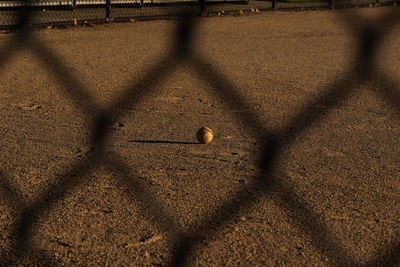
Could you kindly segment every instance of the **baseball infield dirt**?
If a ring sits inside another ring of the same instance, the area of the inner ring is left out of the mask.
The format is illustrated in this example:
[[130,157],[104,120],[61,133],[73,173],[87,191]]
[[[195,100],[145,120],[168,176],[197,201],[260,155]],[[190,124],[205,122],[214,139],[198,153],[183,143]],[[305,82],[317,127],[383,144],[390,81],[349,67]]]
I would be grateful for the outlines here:
[[[17,33],[0,35],[3,54],[1,59],[0,110],[0,232],[1,264],[84,266],[165,266],[171,264],[193,266],[296,266],[399,265],[400,149],[400,84],[399,21],[383,21],[394,7],[361,9],[290,12],[265,12],[252,15],[197,18],[190,33],[194,35],[187,53],[193,56],[177,58],[176,29],[179,21],[163,20],[60,29],[46,29],[35,31],[32,39],[12,44]],[[373,42],[380,39],[374,54],[375,64],[366,75],[360,76],[356,67],[368,45],[360,46],[361,30],[367,24],[383,25]],[[264,153],[274,156],[267,173],[260,171],[263,137],[268,131],[280,141]],[[110,120],[106,140],[93,140],[95,121],[93,117],[103,110]],[[215,139],[208,145],[199,144],[195,133],[202,125],[212,129]],[[97,142],[107,142],[102,151],[92,150]],[[343,14],[361,16],[349,18]]]

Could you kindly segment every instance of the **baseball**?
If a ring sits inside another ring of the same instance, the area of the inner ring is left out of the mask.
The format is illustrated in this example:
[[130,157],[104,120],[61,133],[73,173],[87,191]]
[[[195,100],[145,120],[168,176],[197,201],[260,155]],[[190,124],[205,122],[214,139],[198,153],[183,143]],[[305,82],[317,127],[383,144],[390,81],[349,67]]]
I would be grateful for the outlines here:
[[204,126],[198,130],[196,134],[196,136],[198,140],[201,144],[207,144],[211,142],[213,138],[213,134],[212,130],[207,127]]

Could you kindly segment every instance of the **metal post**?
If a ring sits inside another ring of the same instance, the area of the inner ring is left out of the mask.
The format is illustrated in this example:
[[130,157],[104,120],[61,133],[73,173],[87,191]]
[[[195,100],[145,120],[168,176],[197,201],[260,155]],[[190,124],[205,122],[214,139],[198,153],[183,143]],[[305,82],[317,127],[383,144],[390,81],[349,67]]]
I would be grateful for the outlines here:
[[333,9],[335,8],[334,4],[334,0],[328,0],[329,2],[329,6],[332,10]]
[[276,6],[277,0],[272,0],[272,9],[275,10],[276,8]]
[[199,2],[199,6],[201,14],[203,14],[205,11],[205,1],[203,0],[198,0]]
[[111,9],[111,0],[106,0],[106,19],[105,17],[106,22],[111,22],[111,15],[110,17]]

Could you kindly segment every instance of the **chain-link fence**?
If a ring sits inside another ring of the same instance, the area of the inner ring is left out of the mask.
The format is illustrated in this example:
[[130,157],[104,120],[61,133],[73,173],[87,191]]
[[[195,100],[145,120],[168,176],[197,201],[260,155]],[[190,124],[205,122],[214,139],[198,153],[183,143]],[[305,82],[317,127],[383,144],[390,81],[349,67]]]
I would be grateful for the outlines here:
[[[77,25],[95,23],[101,23],[113,21],[127,21],[171,17],[178,16],[184,13],[198,14],[225,13],[258,12],[264,10],[289,9],[307,9],[330,8],[355,7],[389,5],[398,4],[400,1],[392,0],[364,0],[340,1],[329,0],[307,1],[279,1],[275,0],[271,1],[253,0],[248,1],[242,0],[218,1],[214,0],[202,1],[187,0],[183,1],[149,0],[150,1],[140,0],[84,0],[52,1],[32,1],[28,4],[33,14],[34,24],[42,26],[50,26]],[[25,1],[0,1],[0,27],[4,29],[11,29],[17,27],[19,10],[24,9]]]
[[[354,15],[338,15],[354,32],[359,40],[358,55],[355,55],[355,65],[337,81],[330,85],[313,101],[304,105],[288,124],[279,130],[266,129],[252,108],[234,88],[231,81],[226,79],[219,71],[208,64],[206,59],[191,49],[192,33],[198,22],[193,15],[198,13],[199,3],[174,10],[180,10],[174,15],[180,15],[175,41],[169,53],[154,64],[151,69],[117,97],[115,101],[106,106],[98,104],[78,78],[71,74],[64,63],[61,55],[54,54],[47,44],[31,33],[32,26],[39,19],[47,16],[45,10],[28,7],[15,11],[19,18],[15,23],[20,29],[3,49],[0,59],[0,65],[4,66],[13,59],[18,50],[24,47],[34,53],[47,68],[50,74],[63,85],[64,92],[77,106],[92,124],[90,141],[92,148],[91,152],[71,163],[68,171],[60,175],[54,184],[50,184],[32,204],[25,205],[23,199],[8,181],[9,177],[3,170],[1,174],[1,194],[7,197],[11,206],[17,210],[19,215],[13,226],[12,232],[16,238],[12,248],[1,253],[1,263],[5,266],[11,266],[14,259],[35,248],[31,246],[31,230],[38,216],[52,209],[55,203],[63,199],[67,193],[76,189],[84,181],[83,176],[91,169],[95,169],[101,166],[110,170],[125,187],[131,188],[144,207],[154,218],[158,218],[165,229],[170,235],[175,248],[174,253],[164,264],[175,266],[184,266],[196,246],[208,235],[220,231],[225,222],[231,221],[241,212],[249,208],[268,191],[279,185],[285,192],[278,200],[279,205],[294,214],[299,214],[298,221],[309,234],[318,250],[329,257],[332,263],[337,266],[357,266],[351,255],[329,234],[330,230],[317,214],[297,195],[286,182],[274,178],[276,160],[282,151],[291,145],[298,136],[345,100],[364,82],[370,82],[377,86],[376,93],[381,95],[398,112],[400,108],[400,99],[398,91],[393,82],[380,72],[375,59],[377,49],[382,41],[393,29],[392,25],[399,20],[399,11],[397,7],[384,14],[386,19],[378,23],[366,23],[360,16],[358,25],[353,24]],[[236,119],[247,127],[255,136],[260,147],[260,172],[241,190],[233,194],[229,201],[218,204],[217,211],[205,219],[190,232],[181,233],[171,214],[166,214],[155,197],[148,194],[146,189],[133,182],[130,176],[134,175],[129,165],[117,154],[106,153],[107,141],[112,133],[110,129],[115,122],[146,96],[151,96],[155,85],[171,73],[174,69],[169,67],[171,62],[191,64],[195,71],[207,81],[214,94],[223,100],[229,99],[228,105],[235,108],[239,107],[244,111],[236,115]],[[116,7],[112,6],[107,9],[89,7],[78,20],[113,18],[123,18],[126,7]],[[390,244],[387,255],[370,260],[365,266],[394,266],[400,264],[400,242]],[[64,2],[69,9],[72,4],[76,9],[68,12],[78,15],[81,5],[87,2]],[[147,4],[156,4],[142,1],[136,3],[132,9],[138,13]],[[47,260],[43,260],[43,265],[54,265],[49,255]],[[63,11],[54,11],[52,18],[60,18]],[[161,9],[151,8],[159,15],[159,10],[169,10],[162,5]],[[277,2],[277,8],[285,7],[285,3]],[[93,11],[93,18],[87,15]],[[37,2],[29,2],[30,7]],[[202,7],[206,11],[208,3]],[[70,21],[72,17],[68,17],[64,21]],[[121,0],[118,4],[125,5]]]

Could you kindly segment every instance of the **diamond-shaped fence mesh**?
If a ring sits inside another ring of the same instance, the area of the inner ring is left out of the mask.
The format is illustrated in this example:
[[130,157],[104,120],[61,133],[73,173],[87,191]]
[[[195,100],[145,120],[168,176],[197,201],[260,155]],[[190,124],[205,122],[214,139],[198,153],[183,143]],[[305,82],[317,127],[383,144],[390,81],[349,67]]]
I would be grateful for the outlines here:
[[[81,24],[101,23],[113,21],[127,21],[179,16],[183,14],[237,13],[276,9],[310,9],[352,7],[374,6],[398,4],[397,0],[372,1],[368,0],[337,1],[333,0],[299,1],[294,0],[280,1],[275,0],[271,1],[255,0],[246,1],[244,0],[224,0],[220,1],[212,0],[205,1],[183,0],[153,0],[149,1],[143,0],[75,0],[61,1],[49,0],[47,1],[31,1],[28,5],[33,15],[33,23],[37,25],[48,26],[76,25]],[[20,0],[0,1],[0,27],[4,29],[12,29],[18,27],[20,10],[24,8],[25,2]]]
[[[38,217],[52,210],[56,204],[85,182],[84,176],[100,167],[108,169],[116,178],[121,185],[134,191],[131,198],[139,202],[148,213],[148,217],[169,233],[169,239],[175,249],[170,258],[165,260],[165,265],[184,266],[195,249],[206,244],[205,239],[221,230],[226,222],[231,221],[251,207],[257,200],[278,186],[283,193],[276,197],[276,203],[283,209],[291,213],[307,234],[321,254],[326,255],[335,266],[355,266],[359,264],[334,236],[328,226],[287,181],[275,178],[276,161],[282,151],[291,146],[296,138],[338,106],[365,83],[372,83],[377,93],[390,103],[396,112],[400,112],[400,95],[395,83],[381,73],[376,63],[376,51],[390,34],[400,17],[398,8],[391,8],[379,23],[372,23],[350,12],[338,16],[359,39],[358,54],[354,56],[355,64],[339,79],[326,87],[318,97],[303,106],[286,125],[277,129],[267,129],[250,104],[235,89],[234,83],[217,69],[206,63],[207,59],[192,49],[193,33],[199,22],[195,17],[202,12],[224,10],[237,10],[255,7],[260,9],[293,7],[348,6],[378,4],[364,1],[359,3],[351,2],[296,4],[284,2],[266,2],[258,1],[227,3],[221,8],[221,2],[182,2],[176,3],[148,1],[115,1],[109,6],[103,1],[58,1],[60,6],[52,9],[50,0],[45,6],[37,6],[40,2],[2,1],[1,22],[5,26],[16,25],[19,29],[2,49],[0,65],[5,66],[22,47],[33,52],[51,75],[63,85],[63,95],[69,98],[91,123],[90,133],[91,151],[68,165],[68,170],[61,174],[55,182],[42,189],[39,197],[30,204],[24,203],[22,195],[14,186],[10,176],[4,171],[0,172],[1,193],[8,201],[7,205],[15,211],[18,219],[12,224],[13,246],[0,255],[2,265],[10,267],[15,259],[35,249],[31,243],[32,228]],[[233,109],[239,107],[244,111],[234,115],[237,121],[247,127],[259,145],[259,173],[243,188],[232,195],[228,201],[216,204],[215,212],[207,217],[191,231],[181,232],[173,215],[164,212],[163,204],[143,186],[134,182],[135,172],[117,153],[106,152],[108,140],[112,134],[111,126],[148,96],[153,97],[154,88],[174,71],[170,64],[187,64],[207,83],[215,95]],[[69,71],[61,55],[57,54],[35,35],[31,34],[35,24],[80,22],[85,21],[102,21],[106,18],[115,20],[128,18],[163,16],[179,15],[174,44],[166,55],[154,63],[149,71],[126,88],[108,105],[99,104],[82,82]],[[384,248],[385,254],[368,261],[367,266],[400,265],[400,242],[394,242]],[[44,255],[40,260],[43,265],[55,265],[50,255]]]

